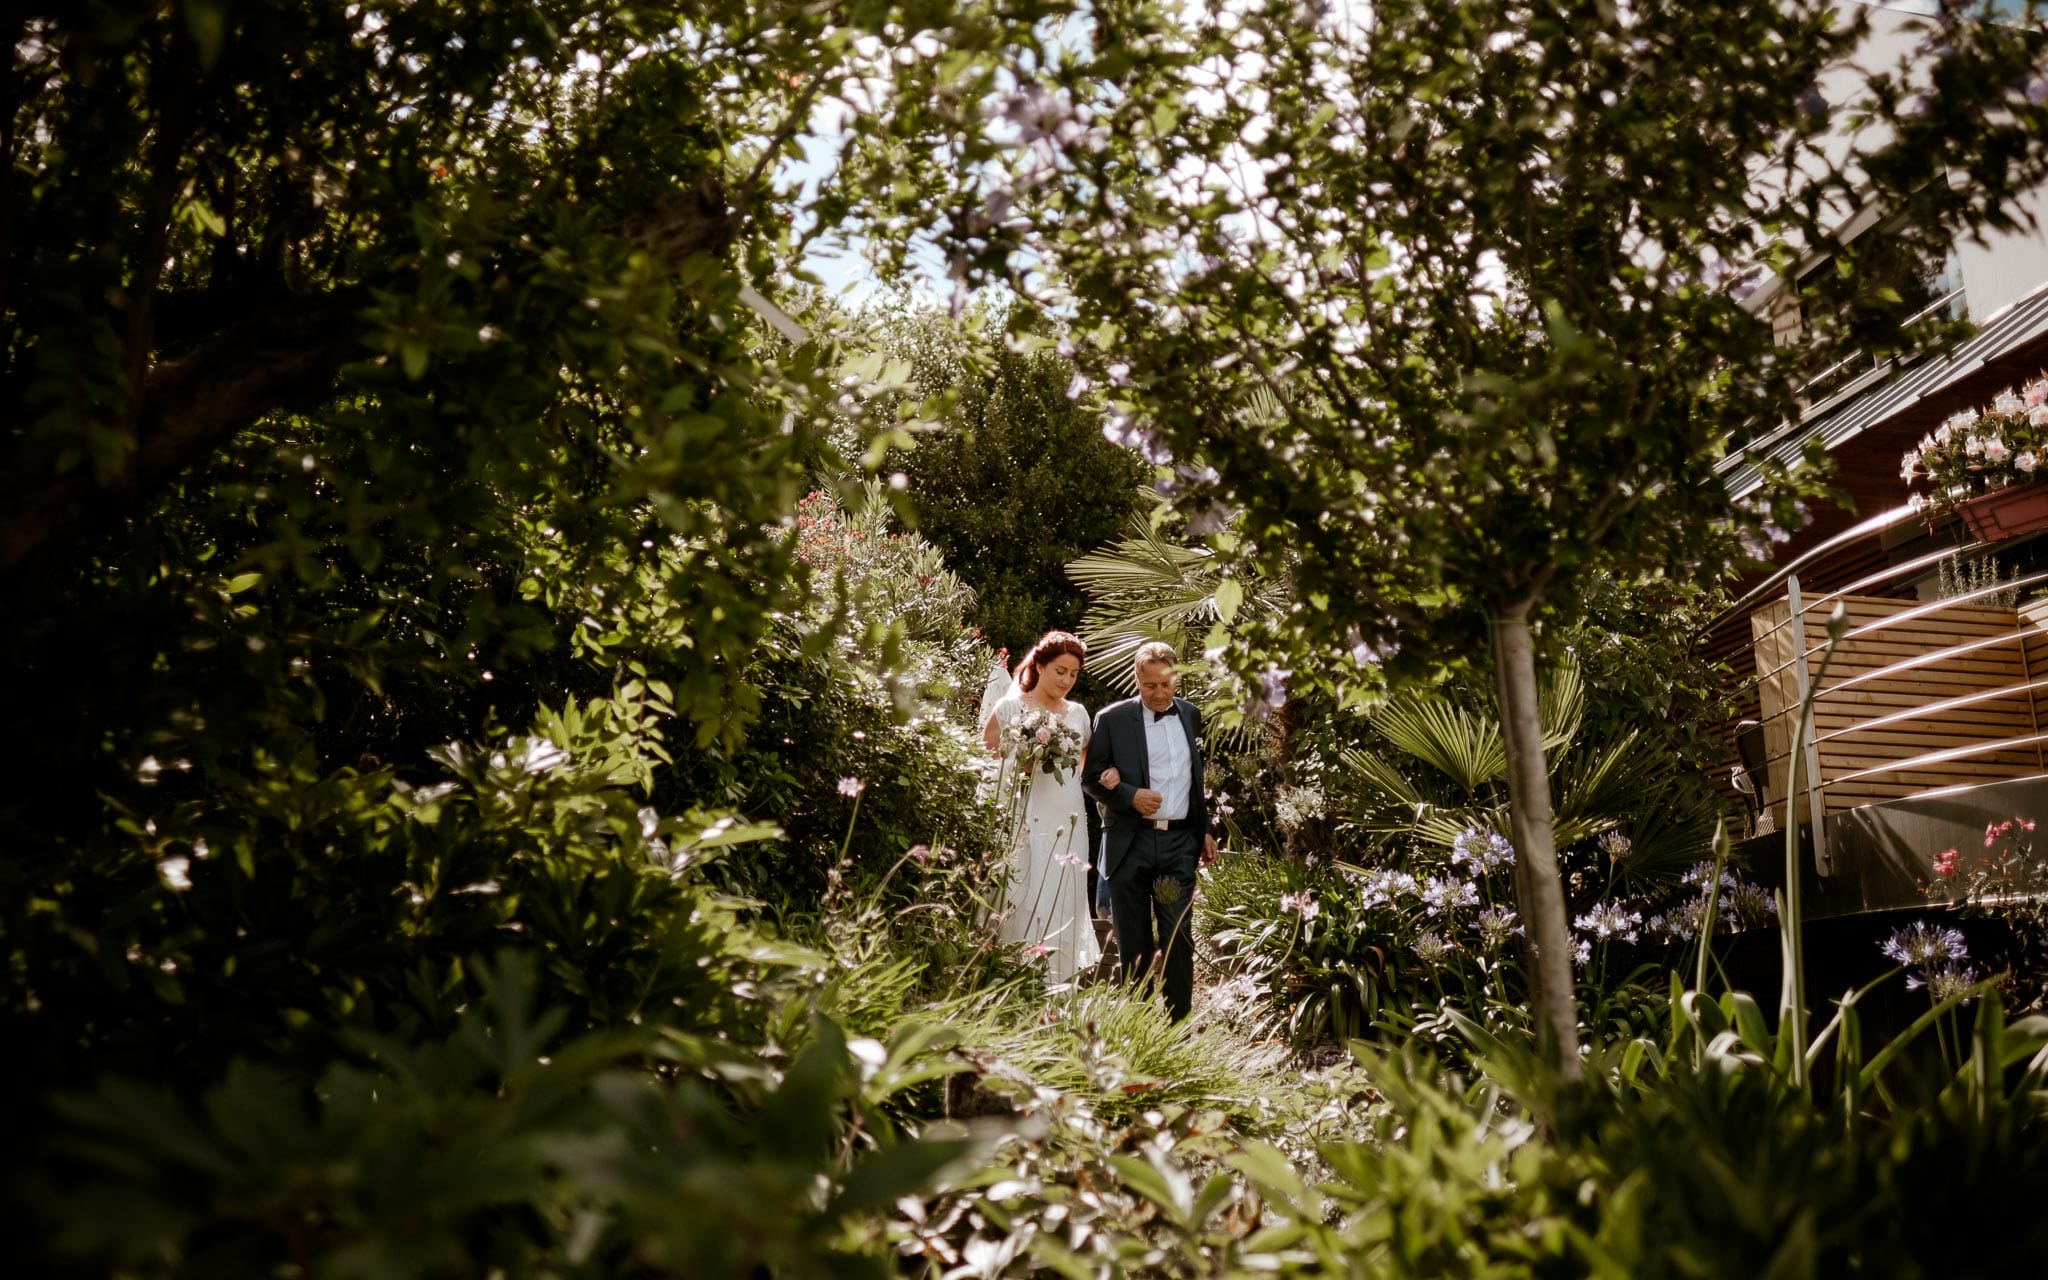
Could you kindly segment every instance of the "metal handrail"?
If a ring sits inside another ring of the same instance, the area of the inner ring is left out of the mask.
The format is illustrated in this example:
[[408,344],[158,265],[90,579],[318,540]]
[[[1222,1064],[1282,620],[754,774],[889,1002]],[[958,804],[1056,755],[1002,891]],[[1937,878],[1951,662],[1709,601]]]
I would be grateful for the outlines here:
[[1996,751],[2048,743],[2048,734],[2036,734],[2028,736],[1941,750],[1906,760],[1865,769],[1830,780],[1827,785],[1840,785],[1883,774],[1905,772],[1935,764],[1992,753]]
[[1694,645],[1728,620],[1751,611],[1762,601],[1773,596],[1794,574],[1841,548],[1872,534],[1881,532],[1918,514],[1918,509],[1909,504],[1871,517],[1808,550],[1773,572],[1754,588],[1695,631],[1691,639]]
[[[1868,721],[1852,724],[1816,737],[1813,741],[1820,743],[1840,740],[1862,733],[1874,732],[1929,716],[2048,688],[2048,679],[2026,681],[1992,690],[1978,691],[1906,709]],[[1816,697],[1816,704],[1829,692],[1824,691]]]
[[[2026,577],[1998,583],[1963,595],[1928,602],[1916,608],[1884,617],[1848,633],[1842,640],[1844,644],[1871,636],[1889,628],[1920,620],[1949,608],[1967,605],[1969,601],[2048,581],[2048,570]],[[1758,684],[1824,651],[1830,643],[1823,640],[1768,671],[1759,673],[1754,680],[1737,687],[1744,688],[1750,682]],[[1825,602],[1848,593],[1839,592],[1804,607],[1797,616],[1802,621]],[[1792,616],[1769,629],[1765,634],[1772,635],[1790,624]]]

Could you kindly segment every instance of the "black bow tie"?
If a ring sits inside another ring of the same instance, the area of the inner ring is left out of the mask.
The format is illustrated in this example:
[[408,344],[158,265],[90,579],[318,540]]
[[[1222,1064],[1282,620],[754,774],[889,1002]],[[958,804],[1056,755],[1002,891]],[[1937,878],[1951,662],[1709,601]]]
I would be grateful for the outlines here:
[[1152,711],[1153,722],[1163,721],[1174,714],[1173,708],[1169,707],[1169,709],[1162,711]]

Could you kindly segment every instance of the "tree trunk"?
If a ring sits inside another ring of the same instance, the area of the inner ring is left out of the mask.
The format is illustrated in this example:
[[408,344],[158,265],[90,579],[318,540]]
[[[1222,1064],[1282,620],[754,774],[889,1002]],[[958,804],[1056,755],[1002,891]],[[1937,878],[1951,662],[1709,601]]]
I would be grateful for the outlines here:
[[1515,848],[1514,877],[1518,908],[1524,927],[1524,959],[1531,992],[1531,1006],[1539,1041],[1554,1049],[1561,1078],[1580,1079],[1571,939],[1555,847],[1551,793],[1540,718],[1537,673],[1528,621],[1529,601],[1502,611],[1492,622],[1495,672]]

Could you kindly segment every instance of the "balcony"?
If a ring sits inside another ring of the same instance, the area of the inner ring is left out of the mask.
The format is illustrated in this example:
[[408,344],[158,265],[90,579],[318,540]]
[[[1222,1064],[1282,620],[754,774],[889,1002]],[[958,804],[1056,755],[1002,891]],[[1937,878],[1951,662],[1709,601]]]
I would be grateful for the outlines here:
[[[2048,572],[2034,571],[2033,536],[1972,545],[1957,524],[1921,534],[1920,516],[1902,507],[1851,529],[1780,569],[1722,618],[1722,635],[1747,633],[1732,661],[1740,717],[1729,732],[1741,767],[1729,775],[1759,833],[1799,826],[1806,853],[1809,901],[1817,914],[1850,914],[1921,906],[1931,856],[1940,849],[1980,845],[1985,825],[2018,815],[2048,817]],[[2018,574],[1928,598],[1944,565],[1989,556],[2023,567]],[[1812,722],[1802,727],[1799,709],[1811,692]],[[1831,641],[1830,622],[1840,611],[1840,637]]]

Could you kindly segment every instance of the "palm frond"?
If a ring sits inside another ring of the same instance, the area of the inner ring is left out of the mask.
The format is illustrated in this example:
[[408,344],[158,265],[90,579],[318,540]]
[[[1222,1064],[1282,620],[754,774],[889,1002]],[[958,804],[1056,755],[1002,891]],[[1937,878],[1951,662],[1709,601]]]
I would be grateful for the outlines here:
[[1539,718],[1543,733],[1543,747],[1547,755],[1561,750],[1575,739],[1583,723],[1585,695],[1582,671],[1576,659],[1567,654],[1563,661],[1550,671],[1539,692]]
[[1394,747],[1440,771],[1471,795],[1505,775],[1505,753],[1498,724],[1489,718],[1465,708],[1438,694],[1429,693],[1401,696],[1372,714],[1371,725]]
[[1084,554],[1068,564],[1066,573],[1090,596],[1100,600],[1126,594],[1184,587],[1191,575],[1214,560],[1210,551],[1180,545],[1165,538],[1143,513],[1134,514],[1126,528],[1126,536],[1108,548]]
[[1426,804],[1425,799],[1405,777],[1382,757],[1373,752],[1348,748],[1340,753],[1339,759],[1368,790],[1370,798],[1380,801],[1380,807],[1404,806],[1414,812]]
[[1660,757],[1638,750],[1639,735],[1633,730],[1619,739],[1562,753],[1553,766],[1553,784],[1559,814],[1567,816],[1627,812],[1632,808],[1637,797],[1658,791],[1667,771]]

